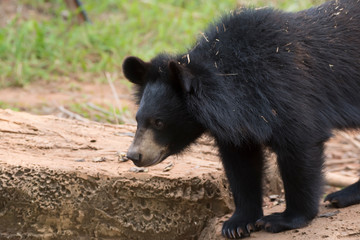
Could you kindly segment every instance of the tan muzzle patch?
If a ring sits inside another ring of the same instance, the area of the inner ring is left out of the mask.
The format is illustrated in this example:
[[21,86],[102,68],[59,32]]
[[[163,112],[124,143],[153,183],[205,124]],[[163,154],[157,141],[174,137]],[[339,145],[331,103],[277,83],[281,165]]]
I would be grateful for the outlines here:
[[133,161],[135,165],[144,167],[147,166],[151,166],[156,164],[160,162],[166,158],[168,154],[168,146],[164,146],[159,144],[155,141],[154,134],[154,130],[150,129],[138,129],[135,136],[134,140],[131,145],[126,156]]

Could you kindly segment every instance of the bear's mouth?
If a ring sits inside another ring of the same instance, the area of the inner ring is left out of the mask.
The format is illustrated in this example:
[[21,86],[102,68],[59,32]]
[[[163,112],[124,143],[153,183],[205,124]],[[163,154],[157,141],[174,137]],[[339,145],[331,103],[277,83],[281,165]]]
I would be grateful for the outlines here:
[[160,152],[157,157],[150,161],[146,161],[134,162],[134,164],[138,167],[148,167],[153,166],[160,163],[166,159],[166,158],[170,156],[170,153],[168,151],[164,150]]

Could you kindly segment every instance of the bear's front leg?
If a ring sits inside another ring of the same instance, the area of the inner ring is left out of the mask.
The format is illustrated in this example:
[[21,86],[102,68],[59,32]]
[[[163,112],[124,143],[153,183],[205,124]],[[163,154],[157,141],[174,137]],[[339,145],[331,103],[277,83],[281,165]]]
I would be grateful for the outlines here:
[[279,232],[292,229],[304,227],[315,217],[318,211],[319,200],[321,192],[323,157],[323,142],[318,141],[314,143],[303,141],[303,143],[299,142],[287,145],[282,144],[281,147],[274,149],[278,156],[278,164],[284,185],[286,205],[286,210],[281,213],[275,213],[264,217],[256,223],[257,227],[261,227],[270,232]]
[[222,235],[227,238],[234,239],[249,236],[251,231],[255,230],[255,222],[263,216],[262,205],[262,181],[263,159],[263,151],[261,146],[256,144],[248,144],[244,146],[238,147],[226,144],[218,144],[221,157],[234,199],[235,205],[235,211],[232,217],[223,224]]

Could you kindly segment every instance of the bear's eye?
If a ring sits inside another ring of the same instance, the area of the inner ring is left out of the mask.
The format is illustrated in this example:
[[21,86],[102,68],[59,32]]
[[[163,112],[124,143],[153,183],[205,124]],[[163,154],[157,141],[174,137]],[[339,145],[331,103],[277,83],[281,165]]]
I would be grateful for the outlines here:
[[154,127],[159,130],[163,128],[164,126],[164,122],[162,120],[158,119],[157,118],[154,122]]

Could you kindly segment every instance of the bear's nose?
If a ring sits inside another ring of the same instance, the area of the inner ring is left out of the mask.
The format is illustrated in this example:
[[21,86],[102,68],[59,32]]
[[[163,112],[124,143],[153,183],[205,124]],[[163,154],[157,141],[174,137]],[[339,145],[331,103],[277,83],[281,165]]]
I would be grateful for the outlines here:
[[127,158],[131,160],[132,160],[135,165],[139,164],[141,162],[142,154],[139,153],[134,151],[128,151],[127,154]]

